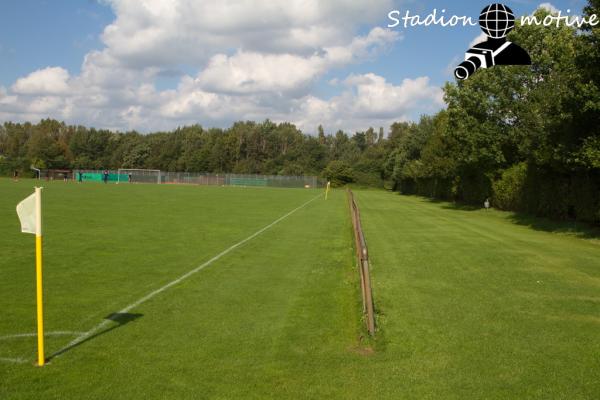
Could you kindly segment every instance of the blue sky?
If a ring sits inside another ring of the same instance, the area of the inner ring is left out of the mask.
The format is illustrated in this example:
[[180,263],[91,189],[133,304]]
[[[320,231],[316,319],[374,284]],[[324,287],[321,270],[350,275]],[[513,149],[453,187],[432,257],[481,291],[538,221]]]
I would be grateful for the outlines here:
[[[396,9],[426,16],[435,8],[446,11],[446,15],[472,16],[474,20],[488,2],[458,1],[364,1],[336,0],[316,2],[312,5],[290,1],[240,1],[227,9],[222,2],[174,0],[170,7],[166,1],[25,1],[3,2],[0,7],[0,121],[22,121],[50,117],[73,123],[123,130],[134,129],[145,132],[198,122],[205,126],[226,126],[238,119],[290,120],[311,134],[321,122],[329,132],[335,129],[357,130],[372,126],[387,126],[394,120],[416,119],[421,114],[434,112],[442,107],[440,86],[452,79],[451,70],[480,31],[478,27],[420,27],[387,29],[389,11]],[[506,2],[518,15],[532,13],[543,1],[522,0]],[[550,3],[557,9],[579,13],[586,3],[582,0],[555,0]]]

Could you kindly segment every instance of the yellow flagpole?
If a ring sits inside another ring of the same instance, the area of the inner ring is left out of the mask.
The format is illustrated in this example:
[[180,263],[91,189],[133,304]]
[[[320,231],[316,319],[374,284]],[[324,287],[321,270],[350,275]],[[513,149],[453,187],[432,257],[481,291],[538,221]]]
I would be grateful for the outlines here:
[[42,274],[42,228],[41,205],[41,188],[37,187],[35,188],[36,224],[36,281],[37,303],[37,327],[38,349],[38,366],[44,366],[45,362],[44,347],[43,309],[43,297]]
[[326,187],[325,200],[329,199],[328,198],[328,194],[330,189],[330,181],[328,181]]

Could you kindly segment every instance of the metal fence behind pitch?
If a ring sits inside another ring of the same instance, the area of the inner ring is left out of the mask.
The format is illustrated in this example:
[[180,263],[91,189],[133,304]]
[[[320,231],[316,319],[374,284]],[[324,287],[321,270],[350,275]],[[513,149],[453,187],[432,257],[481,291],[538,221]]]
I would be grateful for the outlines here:
[[352,222],[357,255],[357,259],[360,276],[363,305],[363,312],[366,318],[366,324],[368,331],[372,337],[375,333],[375,324],[374,307],[370,275],[368,251],[366,242],[362,228],[359,209],[355,201],[352,191],[349,188],[347,191]]
[[[243,174],[214,174],[204,173],[182,172],[148,171],[147,173],[141,170],[137,171],[131,170],[109,170],[108,182],[128,183],[131,178],[131,183],[149,183],[174,184],[206,185],[254,187],[273,187],[296,188],[317,188],[319,184],[319,179],[315,176],[295,176],[273,175]],[[103,170],[73,170],[73,179],[78,180],[81,172],[81,181],[102,181],[103,174]]]

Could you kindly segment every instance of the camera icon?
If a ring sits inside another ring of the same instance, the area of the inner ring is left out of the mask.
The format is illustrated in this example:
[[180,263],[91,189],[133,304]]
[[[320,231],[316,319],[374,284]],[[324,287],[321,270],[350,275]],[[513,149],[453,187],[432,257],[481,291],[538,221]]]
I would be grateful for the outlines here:
[[515,27],[515,17],[513,11],[507,6],[497,3],[489,5],[483,9],[480,15],[479,22],[481,29],[487,35],[487,40],[474,46],[465,53],[465,61],[458,65],[454,72],[455,77],[460,80],[464,80],[468,78],[480,68],[488,68],[498,65],[531,65],[531,59],[525,50],[507,40],[506,37]]
[[496,65],[496,57],[504,50],[512,44],[507,41],[503,43],[499,43],[500,45],[497,49],[493,49],[482,47],[487,44],[487,42],[477,45],[470,49],[465,53],[465,61],[463,62],[455,69],[454,74],[458,79],[462,80],[466,79],[473,74],[480,68],[489,68]]

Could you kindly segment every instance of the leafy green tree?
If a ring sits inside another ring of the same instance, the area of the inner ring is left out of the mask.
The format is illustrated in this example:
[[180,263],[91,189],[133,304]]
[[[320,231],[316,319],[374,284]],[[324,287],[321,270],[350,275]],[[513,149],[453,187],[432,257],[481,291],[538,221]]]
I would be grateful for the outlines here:
[[346,184],[350,183],[354,181],[354,172],[351,166],[347,163],[343,161],[338,160],[334,160],[329,163],[325,169],[323,173],[324,177],[330,181],[333,186],[342,186]]
[[322,125],[319,125],[318,128],[318,133],[319,143],[321,144],[325,144],[325,133]]

